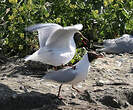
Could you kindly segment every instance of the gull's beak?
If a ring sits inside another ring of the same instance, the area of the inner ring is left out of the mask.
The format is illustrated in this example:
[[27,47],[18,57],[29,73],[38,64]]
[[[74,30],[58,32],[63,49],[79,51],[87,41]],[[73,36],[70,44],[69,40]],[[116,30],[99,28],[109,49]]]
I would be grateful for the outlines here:
[[89,41],[86,37],[85,38],[81,32],[77,31],[76,33],[78,33],[81,37],[82,38],[87,41],[89,42]]
[[78,34],[78,37],[79,35],[82,39],[81,38],[82,42],[87,49],[89,41],[86,37],[85,38],[81,32],[77,31],[76,34]]

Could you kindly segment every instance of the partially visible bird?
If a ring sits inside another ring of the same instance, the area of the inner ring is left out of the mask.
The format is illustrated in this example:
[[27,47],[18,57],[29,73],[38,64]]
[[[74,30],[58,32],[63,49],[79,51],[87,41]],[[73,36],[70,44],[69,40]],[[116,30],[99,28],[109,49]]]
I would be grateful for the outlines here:
[[133,36],[132,35],[124,34],[123,36],[119,38],[113,39],[104,40],[103,44],[104,48],[100,49],[97,49],[97,51],[99,51],[109,53],[117,53],[115,54],[124,53],[133,53]]
[[60,93],[62,85],[65,84],[72,84],[72,88],[76,90],[78,92],[80,91],[74,87],[74,85],[86,79],[88,72],[88,71],[90,67],[90,62],[97,58],[101,58],[104,56],[99,54],[94,53],[90,52],[92,53],[87,52],[89,53],[86,53],[80,61],[71,67],[68,67],[64,69],[61,69],[57,71],[48,72],[43,78],[45,79],[43,80],[51,80],[61,84],[59,88],[58,95],[58,97],[60,97]]
[[34,61],[39,61],[45,64],[53,65],[54,66],[58,66],[66,64],[74,57],[76,50],[76,46],[74,40],[73,41],[74,33],[75,33],[83,28],[82,24],[79,24],[71,26],[63,27],[57,24],[53,23],[48,23],[44,24],[38,24],[31,26],[25,29],[28,31],[32,31],[36,30],[38,31],[38,35],[39,39],[40,49],[36,51],[36,52],[29,56],[25,58],[25,61],[31,60]]

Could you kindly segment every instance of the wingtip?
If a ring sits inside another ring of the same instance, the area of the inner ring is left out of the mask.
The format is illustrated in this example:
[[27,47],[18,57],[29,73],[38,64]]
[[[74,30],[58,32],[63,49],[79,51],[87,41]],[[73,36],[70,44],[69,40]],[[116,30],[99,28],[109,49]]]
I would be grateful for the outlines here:
[[24,59],[25,63],[26,62],[31,59],[28,58],[32,55],[27,55]]
[[35,24],[25,28],[25,31],[29,31],[32,32],[37,30],[40,29],[51,26],[56,26],[61,27],[61,26],[55,23],[38,23],[40,24]]
[[43,27],[45,25],[42,23],[38,24],[35,24],[25,28],[25,32],[26,31],[32,32],[38,29]]
[[25,31],[29,31],[30,32],[34,31],[34,27],[33,29],[34,26],[33,25],[25,28],[24,29]]
[[30,26],[25,28],[24,30],[27,31],[31,32],[35,30],[36,30],[36,25],[32,25]]
[[75,26],[78,30],[82,30],[83,26],[82,24],[76,24]]

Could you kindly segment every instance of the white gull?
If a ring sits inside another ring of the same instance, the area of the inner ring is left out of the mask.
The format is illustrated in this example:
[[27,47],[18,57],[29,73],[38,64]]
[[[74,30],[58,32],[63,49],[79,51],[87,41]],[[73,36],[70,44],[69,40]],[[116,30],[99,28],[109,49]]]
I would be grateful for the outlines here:
[[94,59],[103,57],[103,56],[99,54],[100,55],[98,55],[94,53],[86,53],[80,61],[71,67],[68,67],[64,69],[61,69],[57,71],[48,72],[43,78],[47,81],[48,80],[54,81],[58,83],[62,83],[61,84],[59,88],[58,97],[60,96],[60,91],[63,83],[64,84],[72,84],[72,88],[79,92],[73,85],[74,85],[86,79],[90,66],[90,61],[94,60]]
[[54,66],[58,66],[66,64],[74,57],[76,51],[76,47],[75,43],[73,39],[74,33],[75,33],[83,28],[82,24],[79,24],[71,26],[63,27],[57,24],[53,23],[48,23],[44,24],[38,24],[31,26],[25,29],[28,31],[32,31],[36,30],[38,31],[38,35],[39,39],[40,49],[36,51],[36,52],[29,56],[25,58],[25,61],[31,60],[34,61],[39,61],[45,64],[53,65]]

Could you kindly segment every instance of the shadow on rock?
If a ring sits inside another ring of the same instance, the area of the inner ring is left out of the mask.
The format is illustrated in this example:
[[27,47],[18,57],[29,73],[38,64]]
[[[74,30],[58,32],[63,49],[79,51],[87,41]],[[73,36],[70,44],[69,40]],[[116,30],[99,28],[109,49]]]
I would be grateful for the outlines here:
[[1,84],[0,85],[0,89],[1,87],[0,92],[1,92],[0,97],[0,108],[3,110],[26,110],[38,108],[44,107],[43,108],[48,110],[49,109],[53,109],[53,106],[55,110],[56,109],[61,105],[65,105],[64,104],[61,100],[58,99],[56,95],[48,93],[47,94],[43,94],[38,92],[33,92],[35,91],[19,94],[18,94],[14,91],[11,90],[8,86]]
[[109,94],[111,95],[106,95],[101,98],[100,99],[99,101],[104,105],[109,106],[107,107],[117,108],[121,109],[119,108],[127,108],[130,104],[132,107],[133,103],[133,89],[127,89],[123,90],[118,90],[115,94],[115,91],[113,95]]
[[117,99],[115,97],[111,96],[104,96],[101,100],[100,98],[100,102],[104,105],[109,106],[107,107],[120,108],[121,106],[121,105]]
[[133,105],[133,89],[128,89],[130,90],[124,91],[124,94],[127,98],[128,103],[132,105]]
[[96,103],[96,102],[91,96],[88,90],[85,90],[83,94],[80,94],[79,99],[82,100],[88,101],[90,103]]
[[[52,66],[45,64],[40,63],[42,62],[29,61],[25,62],[24,59],[17,59],[16,61],[12,62],[11,61],[11,65],[12,65],[14,66],[9,68],[11,68],[10,71],[7,72],[7,70],[6,73],[9,73],[7,76],[11,77],[9,76],[15,77],[16,77],[16,76],[21,74],[22,75],[27,75],[35,77],[39,77],[40,78],[46,74],[44,73],[48,71],[47,70]],[[8,69],[5,69],[5,71],[6,70]],[[8,66],[6,67],[8,68]]]
[[133,73],[133,67],[130,72]]
[[4,55],[0,54],[0,66],[7,63],[9,61],[8,58],[7,59]]

